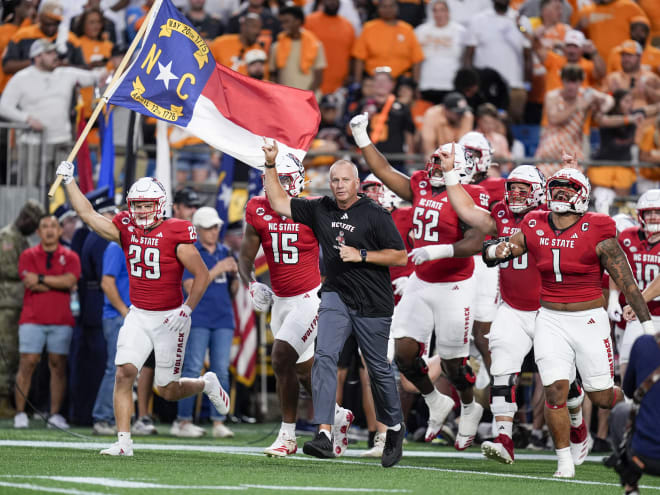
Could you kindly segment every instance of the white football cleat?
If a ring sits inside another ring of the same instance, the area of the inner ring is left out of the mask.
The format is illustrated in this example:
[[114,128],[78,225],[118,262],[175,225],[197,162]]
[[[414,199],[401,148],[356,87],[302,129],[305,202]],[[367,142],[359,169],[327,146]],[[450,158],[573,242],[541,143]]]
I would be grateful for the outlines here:
[[571,462],[559,462],[558,467],[556,471],[553,475],[553,477],[558,478],[571,478],[575,477],[575,465]]
[[462,413],[459,423],[458,433],[454,445],[457,450],[464,450],[472,445],[477,432],[480,421],[483,414],[483,407],[474,400],[470,413]]
[[486,441],[482,443],[481,448],[483,455],[488,458],[506,464],[513,464],[514,460],[514,447],[512,439],[504,434],[500,434],[497,438],[492,441]]
[[297,442],[295,437],[290,437],[285,431],[280,431],[277,438],[272,445],[264,450],[264,453],[269,457],[284,457],[295,454],[297,451]]
[[360,457],[383,458],[382,457],[385,445],[386,436],[386,432],[377,432],[374,437],[374,444],[372,448],[360,454]]
[[574,465],[578,466],[582,464],[591,449],[593,445],[593,440],[586,427],[584,420],[579,427],[571,427],[570,434],[570,450]]
[[29,426],[29,419],[26,413],[24,412],[20,412],[15,415],[14,420],[14,428],[18,429],[22,429],[30,427]]
[[353,411],[343,408],[339,408],[339,411],[336,413],[334,423],[331,430],[333,442],[333,450],[337,458],[344,454],[348,446],[348,432],[354,419]]
[[425,442],[430,442],[434,440],[440,432],[447,418],[447,417],[454,407],[454,400],[450,397],[440,393],[440,398],[433,407],[427,405],[429,408],[429,419],[427,429],[425,435]]
[[222,387],[215,373],[213,372],[206,372],[202,378],[205,381],[204,392],[217,410],[221,415],[225,415],[229,412],[230,406],[230,399],[229,397]]
[[101,455],[120,456],[133,456],[133,444],[132,440],[128,440],[128,442],[116,442],[106,449],[101,450],[100,453]]

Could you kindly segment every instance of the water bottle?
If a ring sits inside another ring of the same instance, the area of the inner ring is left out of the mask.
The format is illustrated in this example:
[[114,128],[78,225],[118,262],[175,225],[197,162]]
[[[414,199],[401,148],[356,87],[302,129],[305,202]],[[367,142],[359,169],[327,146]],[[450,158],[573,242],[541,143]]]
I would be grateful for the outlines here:
[[77,290],[72,290],[70,296],[70,308],[72,315],[76,318],[79,316],[80,312],[80,305]]

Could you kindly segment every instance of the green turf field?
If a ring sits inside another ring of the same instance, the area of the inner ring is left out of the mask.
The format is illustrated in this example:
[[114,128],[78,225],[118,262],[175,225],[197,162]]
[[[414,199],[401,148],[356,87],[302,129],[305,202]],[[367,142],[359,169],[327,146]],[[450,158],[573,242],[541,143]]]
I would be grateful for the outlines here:
[[[318,460],[302,454],[302,445],[309,437],[298,437],[299,454],[285,459],[266,458],[260,451],[275,438],[270,433],[276,425],[232,425],[236,435],[232,440],[196,439],[179,439],[167,435],[169,425],[160,425],[161,436],[135,438],[134,458],[110,458],[98,455],[98,450],[115,440],[110,437],[91,437],[90,429],[76,428],[71,430],[86,437],[80,438],[41,427],[33,419],[30,430],[14,430],[7,419],[0,422],[0,494],[54,493],[67,494],[154,494],[250,493],[261,494],[290,492],[298,494],[346,493],[475,494],[487,495],[504,494],[622,494],[615,472],[603,468],[594,455],[578,469],[574,480],[554,480],[551,476],[557,464],[551,452],[537,453],[521,450],[514,465],[507,466],[483,459],[477,447],[460,454],[452,448],[418,444],[406,444],[402,461],[393,469],[383,469],[377,460],[360,459],[356,454],[367,446],[364,442],[352,445],[344,457],[334,460]],[[643,477],[642,492],[660,494],[660,478]]]

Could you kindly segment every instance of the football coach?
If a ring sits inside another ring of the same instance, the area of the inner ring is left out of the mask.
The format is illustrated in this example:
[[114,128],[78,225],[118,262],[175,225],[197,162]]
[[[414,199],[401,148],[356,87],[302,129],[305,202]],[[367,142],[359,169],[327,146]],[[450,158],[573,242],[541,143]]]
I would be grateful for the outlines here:
[[265,190],[272,208],[278,213],[310,227],[318,240],[323,253],[326,277],[321,288],[317,339],[312,374],[314,422],[321,426],[315,438],[304,444],[303,452],[316,457],[329,458],[334,457],[331,435],[331,426],[334,421],[338,356],[347,338],[354,332],[368,368],[378,421],[388,426],[382,461],[384,467],[391,467],[400,460],[405,429],[394,373],[387,359],[387,348],[394,303],[388,267],[406,265],[407,256],[403,242],[389,213],[378,204],[358,192],[360,185],[357,167],[351,161],[339,160],[332,165],[329,172],[330,188],[334,197],[326,196],[312,200],[291,198],[281,186],[275,166],[275,160],[278,153],[277,144],[273,141],[262,146],[265,156]]

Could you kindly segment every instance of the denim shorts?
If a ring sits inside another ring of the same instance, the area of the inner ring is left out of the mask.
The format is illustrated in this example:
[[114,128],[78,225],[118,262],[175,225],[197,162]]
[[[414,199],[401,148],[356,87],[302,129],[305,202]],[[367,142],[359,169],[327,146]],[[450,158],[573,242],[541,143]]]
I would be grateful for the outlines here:
[[31,324],[27,323],[19,326],[19,352],[23,354],[41,354],[45,345],[48,352],[55,354],[68,355],[70,344],[72,337],[72,327],[64,325],[49,325]]

